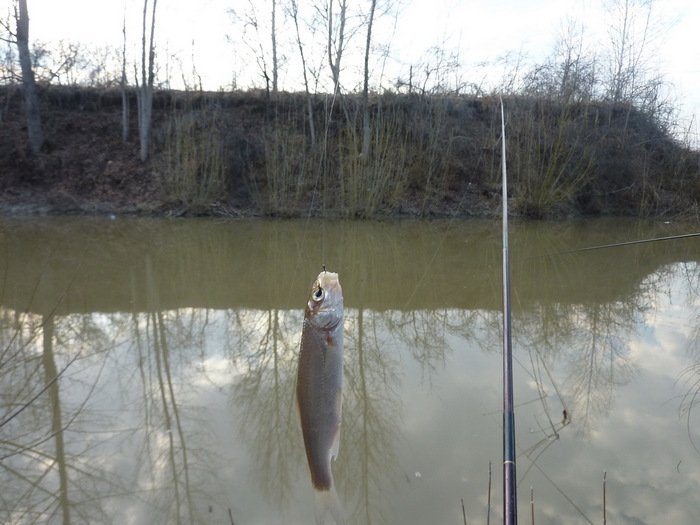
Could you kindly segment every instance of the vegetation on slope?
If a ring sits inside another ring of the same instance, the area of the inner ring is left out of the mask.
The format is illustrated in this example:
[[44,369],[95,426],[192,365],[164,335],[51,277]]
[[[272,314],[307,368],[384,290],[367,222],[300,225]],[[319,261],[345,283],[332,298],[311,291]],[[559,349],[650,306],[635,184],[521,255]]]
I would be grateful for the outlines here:
[[[367,217],[388,216],[485,216],[497,213],[500,172],[499,100],[491,97],[386,93],[369,97],[371,138],[368,154],[363,155],[362,101],[358,95],[325,96],[300,94],[252,91],[227,93],[158,91],[154,96],[152,152],[149,162],[139,162],[137,140],[121,141],[121,94],[115,90],[51,87],[40,94],[49,149],[37,158],[29,154],[20,90],[7,87],[0,95],[6,107],[0,132],[0,187],[5,211],[41,212],[222,214],[296,217],[319,216]],[[507,155],[514,211],[527,217],[591,214],[624,214],[664,216],[696,215],[700,191],[699,154],[678,142],[653,119],[629,104],[594,102],[563,103],[538,97],[506,97]]]

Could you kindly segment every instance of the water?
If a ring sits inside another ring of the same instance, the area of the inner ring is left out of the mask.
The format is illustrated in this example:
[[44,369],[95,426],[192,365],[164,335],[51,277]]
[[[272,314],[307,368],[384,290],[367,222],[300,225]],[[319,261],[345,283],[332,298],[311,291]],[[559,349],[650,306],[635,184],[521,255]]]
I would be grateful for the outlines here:
[[[312,524],[313,500],[293,396],[301,321],[309,286],[324,264],[341,275],[346,305],[346,376],[340,455],[334,469],[340,497],[352,524],[456,524],[471,523],[501,522],[501,483],[500,224],[486,221],[310,222],[79,218],[0,219],[0,487],[0,523],[95,523]],[[696,524],[700,509],[700,433],[695,395],[700,387],[699,310],[700,240],[695,238],[566,254],[567,250],[607,243],[690,232],[693,226],[618,219],[510,224],[520,522],[530,523],[532,489],[536,523],[602,523],[603,471],[607,471],[607,522]]]

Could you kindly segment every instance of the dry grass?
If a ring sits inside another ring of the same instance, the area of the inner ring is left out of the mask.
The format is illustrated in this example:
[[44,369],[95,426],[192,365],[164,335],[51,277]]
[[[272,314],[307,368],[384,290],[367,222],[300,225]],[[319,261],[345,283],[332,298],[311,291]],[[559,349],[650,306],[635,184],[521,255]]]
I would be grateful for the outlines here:
[[313,179],[317,164],[313,149],[304,134],[296,132],[293,121],[285,119],[276,119],[264,134],[264,171],[263,184],[257,187],[256,199],[260,208],[268,215],[285,216],[298,216],[307,204],[303,201],[308,194],[309,181]]
[[509,116],[512,131],[511,136],[509,167],[514,174],[514,194],[516,198],[516,209],[525,215],[533,217],[543,217],[563,206],[568,206],[572,204],[576,196],[590,181],[594,160],[593,153],[594,149],[588,137],[588,127],[585,122],[576,122],[567,107],[549,114],[552,108],[541,105],[533,111],[516,111]]
[[366,218],[387,213],[396,209],[404,199],[407,191],[408,171],[407,159],[410,146],[408,138],[396,116],[381,111],[375,116],[371,130],[370,148],[368,156],[361,156],[362,133],[359,120],[347,127],[341,135],[338,160],[338,183],[339,207],[345,216]]
[[[312,99],[315,130],[320,130],[315,142],[310,138],[306,97],[290,94],[276,97],[255,99],[231,116],[225,107],[215,110],[211,104],[175,112],[166,129],[164,155],[168,168],[161,178],[170,198],[197,210],[226,199],[231,181],[244,181],[251,201],[260,214],[281,217],[334,216],[365,218],[395,214],[428,215],[449,212],[448,206],[467,191],[489,194],[499,182],[500,158],[497,107],[487,98],[436,96],[375,96],[370,105],[370,154],[360,155],[362,143],[362,115],[358,101],[350,95],[330,104],[326,96]],[[645,214],[668,213],[667,180],[672,176],[692,186],[697,178],[697,162],[671,161],[682,148],[676,147],[641,116],[634,115],[640,125],[636,127],[627,110],[624,125],[599,115],[616,114],[603,104],[565,104],[525,98],[505,100],[509,135],[508,164],[516,212],[524,216],[538,217],[577,212],[603,212],[623,205],[625,213]],[[245,148],[237,153],[241,166],[226,165],[222,137],[229,136],[234,128]],[[673,202],[672,208],[684,208],[688,197]]]
[[205,210],[213,206],[226,195],[226,166],[224,160],[222,125],[220,113],[213,108],[176,110],[166,127],[163,154],[165,169],[161,174],[161,182],[166,193],[172,201],[182,204],[195,211]]

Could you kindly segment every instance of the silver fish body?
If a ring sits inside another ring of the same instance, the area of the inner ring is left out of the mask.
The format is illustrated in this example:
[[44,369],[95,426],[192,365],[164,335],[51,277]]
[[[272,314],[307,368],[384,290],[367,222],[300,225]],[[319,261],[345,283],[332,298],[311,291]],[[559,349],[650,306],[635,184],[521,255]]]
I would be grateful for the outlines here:
[[317,495],[316,521],[322,523],[328,508],[339,524],[342,519],[331,468],[331,458],[335,458],[338,453],[341,418],[343,369],[343,324],[344,314],[342,289],[336,273],[323,270],[314,283],[305,309],[298,365],[296,392],[303,436],[312,483]]

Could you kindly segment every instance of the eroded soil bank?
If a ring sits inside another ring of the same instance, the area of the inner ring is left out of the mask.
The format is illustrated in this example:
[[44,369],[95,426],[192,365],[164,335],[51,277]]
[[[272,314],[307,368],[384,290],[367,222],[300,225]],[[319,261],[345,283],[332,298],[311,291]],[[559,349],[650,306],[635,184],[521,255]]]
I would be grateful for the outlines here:
[[[42,122],[48,141],[46,152],[37,158],[29,154],[20,88],[0,87],[0,214],[148,214],[306,217],[310,216],[375,217],[398,216],[495,216],[500,208],[500,119],[498,99],[486,98],[383,94],[370,99],[369,155],[362,154],[364,136],[362,100],[353,96],[338,98],[300,94],[157,92],[154,100],[153,131],[150,161],[139,161],[135,94],[130,95],[129,140],[122,140],[122,97],[117,90],[48,87],[41,92]],[[513,213],[532,218],[596,214],[696,218],[700,193],[700,155],[679,143],[651,119],[628,106],[613,106],[602,103],[565,103],[525,98],[506,99],[508,164]]]

